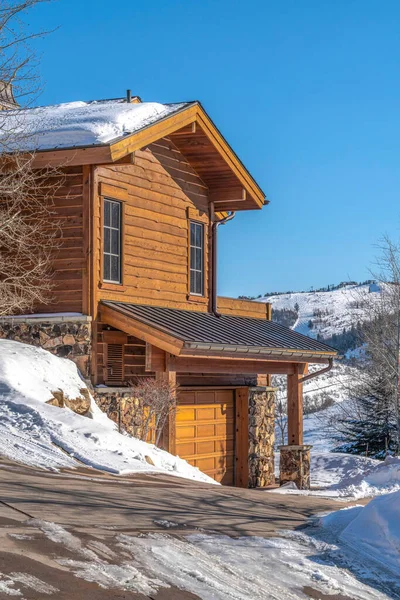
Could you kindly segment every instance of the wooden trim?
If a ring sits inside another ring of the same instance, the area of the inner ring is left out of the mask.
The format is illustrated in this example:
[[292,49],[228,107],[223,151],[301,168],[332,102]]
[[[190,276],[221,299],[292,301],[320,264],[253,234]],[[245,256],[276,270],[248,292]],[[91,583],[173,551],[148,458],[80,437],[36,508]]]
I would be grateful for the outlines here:
[[[98,287],[104,290],[119,292],[125,292],[128,287],[124,285],[125,273],[125,252],[124,250],[125,246],[124,242],[125,238],[125,225],[126,221],[125,210],[126,205],[124,201],[110,196],[99,195],[100,213],[100,272],[99,276]],[[121,215],[120,254],[121,282],[119,283],[111,282],[103,280],[104,270],[104,200],[119,202],[121,206],[120,217]],[[104,191],[104,187],[101,187],[102,183],[101,181],[98,189]],[[109,188],[117,190],[114,186],[108,186]]]
[[[120,284],[101,281],[99,281],[98,287],[103,290],[108,291],[114,291],[119,293],[123,293],[128,289],[126,285]],[[100,265],[103,267],[103,264]]]
[[83,219],[82,223],[83,233],[83,246],[84,266],[82,272],[82,314],[90,314],[90,292],[91,270],[91,229],[90,225],[91,203],[90,189],[91,181],[91,171],[90,166],[85,165],[83,168],[82,178],[83,176]]
[[208,226],[210,220],[208,214],[203,212],[201,213],[199,210],[189,206],[188,208],[187,206],[187,219],[191,221],[196,221],[203,224],[207,224]]
[[235,154],[213,123],[210,118],[201,106],[197,104],[197,121],[206,135],[225,160],[245,189],[249,191],[259,208],[263,207],[265,198],[265,194]]
[[118,160],[128,153],[141,149],[156,141],[173,133],[194,122],[197,122],[214,147],[220,154],[254,201],[256,208],[262,208],[264,204],[265,196],[261,189],[220,133],[200,104],[196,104],[187,108],[172,116],[150,126],[140,131],[114,143],[110,146],[111,156],[113,161]]
[[106,344],[127,344],[128,339],[128,335],[124,332],[120,331],[118,331],[105,330],[102,332],[103,340]]
[[102,321],[112,326],[138,338],[150,343],[167,352],[178,355],[183,345],[183,342],[151,327],[143,324],[124,314],[105,305],[101,305],[100,308]]
[[105,197],[109,198],[111,200],[116,200],[121,202],[125,202],[129,199],[129,195],[126,187],[121,184],[121,186],[117,186],[100,181],[99,184],[99,195]]
[[266,319],[270,321],[271,319],[272,321],[272,303],[266,303]]
[[[188,227],[187,266],[188,277],[187,288],[187,300],[197,298],[197,301],[207,303],[208,301],[208,266],[210,263],[208,249],[208,242],[209,236],[208,227],[208,223],[202,221],[196,218],[187,220]],[[191,222],[197,223],[203,227],[203,292],[201,295],[191,294],[191,264],[190,260],[191,254]]]
[[248,488],[249,476],[248,454],[249,450],[249,423],[248,406],[249,390],[246,386],[241,388],[236,388],[235,399],[235,416],[236,414],[235,424],[235,487]]
[[195,121],[196,120],[197,106],[194,105],[172,116],[150,126],[140,131],[110,145],[111,158],[114,162],[127,154],[143,148],[156,141]]
[[291,363],[267,361],[236,361],[201,358],[189,358],[178,356],[171,356],[170,361],[173,368],[178,374],[185,373],[202,373],[227,374],[231,373],[238,374],[291,374],[295,373],[295,365]]
[[196,303],[207,304],[208,302],[208,297],[195,295],[189,293],[188,295],[187,293],[187,299],[189,302]]
[[101,146],[72,149],[41,151],[37,151],[34,156],[32,163],[32,168],[44,168],[49,166],[64,167],[68,167],[82,165],[94,165],[104,163],[109,163],[113,162],[111,153],[110,146],[106,145]]
[[146,342],[145,365],[145,370],[151,372],[165,371],[166,365],[166,355],[165,351],[147,342]]
[[98,381],[98,373],[97,366],[98,360],[97,353],[98,333],[97,314],[98,310],[97,287],[97,265],[96,263],[98,254],[97,231],[96,231],[98,211],[98,198],[96,185],[97,175],[96,168],[91,166],[90,170],[91,178],[90,201],[90,220],[89,224],[90,228],[91,250],[90,255],[90,312],[93,319],[92,328],[92,351],[90,363],[91,379],[92,383],[96,385]]

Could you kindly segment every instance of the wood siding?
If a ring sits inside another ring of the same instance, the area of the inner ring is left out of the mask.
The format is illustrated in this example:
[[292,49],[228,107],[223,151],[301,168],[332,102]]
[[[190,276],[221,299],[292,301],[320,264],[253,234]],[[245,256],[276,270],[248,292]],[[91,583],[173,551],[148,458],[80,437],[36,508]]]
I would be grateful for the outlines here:
[[87,282],[86,271],[86,262],[84,246],[84,190],[83,167],[65,167],[59,177],[54,178],[55,190],[53,211],[54,215],[54,220],[59,226],[60,247],[55,254],[52,267],[54,287],[51,300],[43,306],[39,305],[34,307],[33,312],[83,312],[83,286],[84,274]]
[[[188,222],[189,208],[191,217],[205,222],[205,236],[208,243],[208,206],[207,188],[182,155],[169,140],[160,140],[148,149],[135,152],[134,165],[121,165],[97,167],[98,190],[95,229],[98,250],[94,265],[97,281],[97,298],[184,308],[206,309],[208,296],[208,244],[206,242],[205,261],[206,268],[205,285],[205,298],[188,300],[189,285],[188,240]],[[101,258],[102,234],[101,201],[104,196],[123,201],[123,279],[121,287],[102,283],[102,262]]]

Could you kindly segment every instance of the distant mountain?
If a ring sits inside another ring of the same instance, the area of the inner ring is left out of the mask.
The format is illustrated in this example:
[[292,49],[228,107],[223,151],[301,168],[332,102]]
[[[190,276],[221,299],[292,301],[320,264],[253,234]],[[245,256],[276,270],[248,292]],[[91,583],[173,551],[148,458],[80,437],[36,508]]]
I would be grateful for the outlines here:
[[364,284],[341,284],[322,291],[296,292],[269,295],[257,300],[261,302],[270,302],[272,306],[272,317],[275,321],[292,328],[300,333],[325,342],[335,347],[342,352],[355,349],[358,343],[358,332],[365,318],[363,307],[370,294],[379,295],[381,290],[378,284],[372,281]]

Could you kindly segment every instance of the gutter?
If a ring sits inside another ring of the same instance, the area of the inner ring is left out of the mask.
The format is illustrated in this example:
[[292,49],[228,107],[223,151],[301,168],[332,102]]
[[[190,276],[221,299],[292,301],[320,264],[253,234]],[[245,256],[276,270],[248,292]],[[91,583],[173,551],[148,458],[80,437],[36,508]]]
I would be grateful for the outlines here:
[[[218,241],[217,230],[219,225],[223,225],[234,218],[236,212],[231,211],[228,216],[224,218],[217,221],[213,220],[212,227],[212,294],[212,298],[211,311],[217,318],[221,317],[221,315],[217,309],[217,259]],[[212,203],[212,215],[214,218],[214,203]]]
[[299,383],[302,384],[307,381],[313,379],[318,376],[328,372],[332,369],[333,365],[333,358],[329,358],[329,365],[326,367],[320,370],[308,375],[304,376],[303,377],[299,379]]
[[[315,358],[333,361],[333,356],[323,352],[291,349],[275,348],[270,348],[255,346],[242,346],[231,344],[217,344],[194,342],[184,342],[184,350],[201,351],[206,351],[222,353],[228,352],[232,353],[252,355],[257,355],[261,358],[262,356],[287,357],[296,360],[305,359],[301,362],[308,362]],[[306,377],[310,378],[314,376],[314,373]]]

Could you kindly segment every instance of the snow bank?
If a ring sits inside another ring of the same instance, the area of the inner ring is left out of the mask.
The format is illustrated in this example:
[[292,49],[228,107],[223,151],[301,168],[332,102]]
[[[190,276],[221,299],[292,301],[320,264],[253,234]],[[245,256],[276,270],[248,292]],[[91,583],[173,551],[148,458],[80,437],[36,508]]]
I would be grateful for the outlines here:
[[[150,102],[128,104],[125,100],[117,100],[86,102],[80,101],[30,109],[3,111],[0,115],[0,147],[6,150],[14,149],[25,150],[41,150],[53,148],[65,148],[103,144],[135,132],[159,120],[184,107],[185,103],[167,105]],[[12,136],[7,132],[12,132]]]
[[321,520],[324,527],[334,531],[340,541],[352,547],[358,552],[381,563],[387,568],[398,574],[400,567],[400,491],[394,493],[386,494],[375,498],[363,507],[356,507],[346,510],[342,510],[332,513]]
[[[45,403],[53,397],[52,391],[62,390],[68,398],[80,397],[80,390],[86,387],[80,376],[74,363],[66,359],[59,358],[40,348],[8,340],[0,340],[0,454],[18,462],[47,469],[58,469],[64,467],[77,467],[80,463],[116,474],[124,474],[140,472],[159,472],[172,474],[207,483],[216,482],[183,460],[131,436],[118,433],[116,426],[92,401],[89,417],[78,415],[67,408],[60,409]],[[149,458],[154,465],[148,463]]]
[[330,452],[324,452],[320,453],[311,451],[311,490],[297,490],[284,487],[269,491],[274,493],[298,495],[313,495],[346,500],[366,498],[394,492],[400,491],[400,458],[388,457],[384,462],[360,456]]

